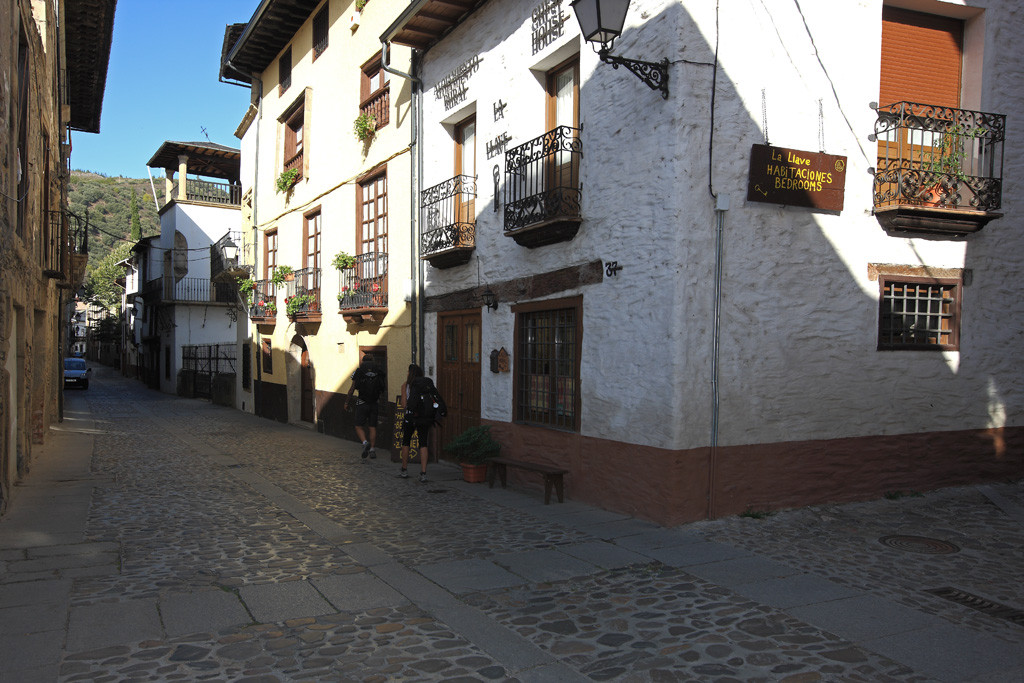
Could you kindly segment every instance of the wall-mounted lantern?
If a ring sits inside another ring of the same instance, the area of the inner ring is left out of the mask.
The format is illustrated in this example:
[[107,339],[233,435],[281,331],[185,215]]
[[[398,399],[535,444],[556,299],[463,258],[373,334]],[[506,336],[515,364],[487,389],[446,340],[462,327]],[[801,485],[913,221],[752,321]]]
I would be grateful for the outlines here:
[[498,306],[497,298],[494,292],[488,287],[482,294],[484,305],[489,309],[497,310]]
[[581,28],[584,39],[599,46],[597,50],[599,58],[616,69],[621,65],[626,67],[652,89],[661,91],[663,99],[667,99],[669,94],[668,87],[669,74],[667,57],[660,62],[650,62],[630,59],[610,54],[615,39],[621,35],[630,0],[574,0],[571,4]]

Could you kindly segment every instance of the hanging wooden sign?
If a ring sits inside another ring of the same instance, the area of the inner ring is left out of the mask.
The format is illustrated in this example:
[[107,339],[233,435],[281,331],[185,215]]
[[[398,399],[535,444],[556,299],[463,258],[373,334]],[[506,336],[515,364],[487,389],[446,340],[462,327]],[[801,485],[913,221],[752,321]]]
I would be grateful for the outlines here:
[[747,201],[751,201],[812,208],[829,211],[843,211],[847,157],[768,146],[752,144],[748,184]]

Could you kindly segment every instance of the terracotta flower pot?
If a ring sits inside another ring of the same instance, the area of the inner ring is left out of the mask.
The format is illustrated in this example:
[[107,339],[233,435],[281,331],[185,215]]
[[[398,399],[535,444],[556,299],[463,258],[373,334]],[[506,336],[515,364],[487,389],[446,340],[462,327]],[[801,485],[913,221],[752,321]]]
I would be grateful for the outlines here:
[[463,473],[463,480],[469,483],[480,483],[486,480],[487,464],[476,464],[460,463]]

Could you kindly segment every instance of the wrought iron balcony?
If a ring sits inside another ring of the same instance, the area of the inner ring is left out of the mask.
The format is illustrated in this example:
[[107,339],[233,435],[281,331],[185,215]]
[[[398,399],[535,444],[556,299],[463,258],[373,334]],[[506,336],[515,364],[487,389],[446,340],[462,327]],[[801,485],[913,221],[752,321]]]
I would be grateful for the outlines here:
[[1005,115],[904,102],[879,107],[872,139],[878,142],[878,160],[874,180],[874,210],[879,221],[885,229],[943,234],[964,234],[976,232],[991,220],[1000,217],[1005,128]]
[[422,258],[438,268],[448,268],[468,262],[475,245],[475,215],[476,177],[459,175],[423,191],[421,197],[421,248]]
[[572,239],[578,230],[581,219],[580,213],[581,193],[579,174],[582,155],[581,129],[565,126],[559,126],[539,137],[507,151],[505,160],[504,219],[504,232],[520,244],[531,248]]
[[388,311],[388,254],[384,252],[370,252],[356,256],[356,264],[352,267],[339,271],[339,311],[351,322],[382,316]]
[[276,285],[270,280],[260,280],[254,282],[249,311],[249,315],[256,323],[274,323],[277,314]]
[[[186,179],[186,200],[220,204],[227,206],[241,206],[241,186],[233,183],[219,183],[195,179]],[[177,179],[172,185],[171,198],[177,200],[180,185]]]
[[298,321],[319,322],[322,316],[321,295],[321,268],[305,268],[295,271],[293,279],[285,282],[286,292],[284,300],[285,311],[288,316]]
[[194,277],[185,277],[177,280],[172,276],[163,276],[162,303],[231,303],[236,301],[234,288],[233,284],[213,282],[209,279]]

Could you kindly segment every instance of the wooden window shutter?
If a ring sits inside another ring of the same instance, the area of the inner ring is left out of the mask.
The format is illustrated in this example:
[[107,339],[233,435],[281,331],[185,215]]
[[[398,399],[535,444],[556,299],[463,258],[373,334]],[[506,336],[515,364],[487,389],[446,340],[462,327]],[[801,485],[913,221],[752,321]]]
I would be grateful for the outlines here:
[[959,108],[964,24],[961,20],[891,7],[883,7],[882,23],[880,95],[879,104],[883,106],[904,100],[916,103]]

